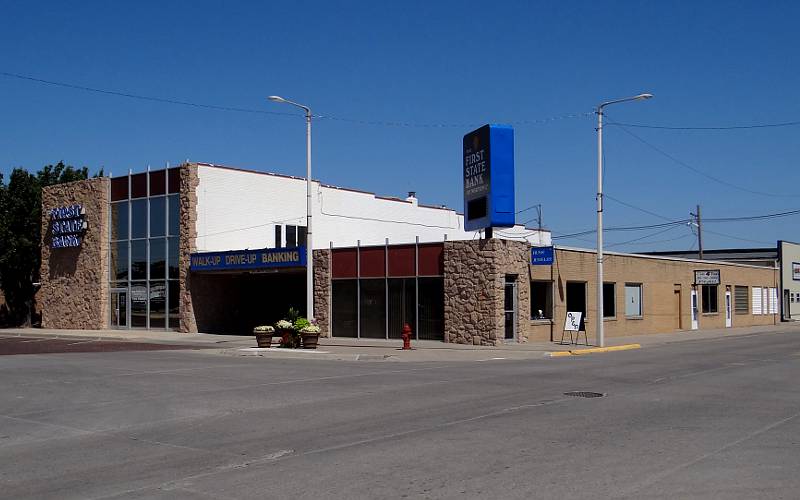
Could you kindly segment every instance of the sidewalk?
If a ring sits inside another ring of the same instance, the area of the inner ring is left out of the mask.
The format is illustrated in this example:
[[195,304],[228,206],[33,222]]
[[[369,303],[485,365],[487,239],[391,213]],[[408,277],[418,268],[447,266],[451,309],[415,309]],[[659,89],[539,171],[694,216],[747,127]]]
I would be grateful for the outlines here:
[[[388,361],[484,361],[507,359],[540,359],[557,352],[586,350],[587,346],[564,345],[548,342],[515,343],[496,346],[480,346],[444,343],[436,341],[412,341],[413,351],[401,351],[401,340],[333,338],[321,338],[318,350],[292,350],[273,347],[268,349],[256,349],[255,337],[203,334],[183,334],[172,332],[137,330],[58,330],[17,328],[13,329],[0,329],[0,336],[13,336],[134,341],[167,344],[192,345],[207,347],[215,346],[219,349],[205,349],[205,353],[239,356],[258,356],[274,358],[283,358]],[[781,323],[767,326],[703,330],[607,338],[606,346],[618,346],[638,344],[645,348],[677,342],[685,342],[743,336],[771,332],[776,334],[791,333],[800,333],[800,323]]]

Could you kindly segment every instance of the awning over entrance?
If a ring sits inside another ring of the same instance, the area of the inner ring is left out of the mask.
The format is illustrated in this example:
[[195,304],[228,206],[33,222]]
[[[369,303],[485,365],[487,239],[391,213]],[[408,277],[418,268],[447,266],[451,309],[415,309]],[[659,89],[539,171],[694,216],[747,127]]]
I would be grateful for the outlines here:
[[307,262],[306,246],[297,247],[250,250],[249,249],[218,252],[201,252],[190,254],[190,271],[227,271],[250,270],[284,268],[295,267],[305,267]]

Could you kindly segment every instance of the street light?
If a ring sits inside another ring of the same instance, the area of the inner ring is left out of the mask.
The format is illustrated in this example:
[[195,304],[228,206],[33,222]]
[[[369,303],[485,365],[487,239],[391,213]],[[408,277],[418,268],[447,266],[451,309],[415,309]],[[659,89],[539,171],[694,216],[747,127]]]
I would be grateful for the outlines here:
[[306,294],[307,307],[306,312],[308,320],[314,320],[313,289],[313,255],[312,232],[312,191],[311,168],[311,128],[312,116],[311,109],[307,106],[285,99],[279,96],[269,96],[268,99],[274,102],[281,103],[285,103],[300,108],[304,110],[306,119],[306,145],[307,167],[306,185],[307,195],[307,226],[306,249],[307,261],[306,284],[307,287]]
[[596,279],[597,295],[597,316],[596,320],[597,328],[597,340],[599,347],[604,347],[604,341],[603,304],[604,300],[603,293],[603,179],[603,145],[602,141],[603,111],[606,106],[624,102],[649,99],[654,96],[648,93],[644,93],[635,96],[604,102],[597,107],[598,123],[597,131],[598,137],[598,168],[597,181],[598,185],[597,196],[597,275]]

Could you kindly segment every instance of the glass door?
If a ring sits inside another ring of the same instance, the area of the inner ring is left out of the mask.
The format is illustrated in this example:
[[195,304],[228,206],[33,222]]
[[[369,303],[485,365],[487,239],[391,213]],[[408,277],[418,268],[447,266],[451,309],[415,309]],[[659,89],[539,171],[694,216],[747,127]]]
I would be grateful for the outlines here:
[[119,290],[112,290],[110,297],[110,328],[128,328],[128,305],[127,301],[128,295],[127,290],[123,289]]
[[513,340],[516,338],[517,308],[517,282],[514,276],[507,276],[506,278],[504,292],[504,315],[505,319],[504,332],[504,336],[505,340]]

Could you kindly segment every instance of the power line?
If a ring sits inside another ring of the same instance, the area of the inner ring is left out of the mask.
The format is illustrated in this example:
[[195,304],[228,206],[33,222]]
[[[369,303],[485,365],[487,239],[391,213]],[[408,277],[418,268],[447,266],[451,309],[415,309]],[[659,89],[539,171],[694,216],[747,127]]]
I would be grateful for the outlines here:
[[643,124],[637,124],[618,122],[605,122],[610,125],[615,125],[623,127],[629,127],[666,130],[740,130],[766,128],[788,127],[800,125],[800,121],[795,121],[772,123],[753,124],[734,126],[667,126]]
[[748,242],[762,244],[772,245],[775,242],[770,242],[766,241],[749,239],[718,232],[712,231],[704,228],[704,232],[727,238]]
[[197,103],[186,101],[129,93],[96,88],[84,86],[68,83],[42,79],[28,76],[0,71],[0,75],[55,86],[66,88],[135,99],[156,102],[208,109],[256,114],[276,115],[285,116],[298,116],[292,113],[277,112],[255,109],[216,105]]
[[[628,231],[634,231],[647,229],[662,228],[670,226],[676,226],[688,224],[691,221],[688,219],[681,220],[677,220],[659,224],[636,226],[622,226],[605,228],[603,232]],[[596,233],[596,229],[593,229],[574,233],[554,236],[552,236],[552,239],[560,239],[569,238],[575,236],[581,236]]]
[[734,189],[753,194],[771,197],[777,197],[798,198],[798,195],[786,195],[753,190],[737,185],[711,175],[679,159],[647,141],[630,131],[625,126],[619,125],[620,129],[648,147],[681,166],[711,180]]
[[[222,111],[281,116],[299,116],[295,113],[271,111],[259,109],[200,103],[194,102],[105,89],[52,80],[44,79],[16,73],[0,71],[1,76],[53,86],[101,94],[140,100]],[[366,125],[394,127],[433,128],[472,128],[483,125],[478,123],[423,123],[392,121],[364,120],[320,114],[313,117],[317,119],[345,122]],[[581,113],[569,113],[541,119],[527,119],[503,122],[512,125],[541,125],[561,120],[587,117],[592,116],[594,112],[583,112]]]
[[607,198],[620,204],[639,211],[663,220],[670,221],[674,220],[648,210],[637,206],[616,198],[604,192],[603,197]]
[[[673,230],[678,228],[678,226],[674,226],[640,237],[622,242],[612,243],[605,246],[612,247],[630,244],[656,236]],[[651,244],[655,242],[645,242]],[[688,236],[687,234],[683,237]]]
[[743,221],[760,220],[785,217],[800,214],[800,210],[793,210],[789,211],[781,212],[776,213],[752,216],[734,217],[712,218],[705,218],[703,222],[736,222]]

